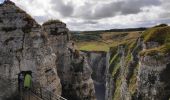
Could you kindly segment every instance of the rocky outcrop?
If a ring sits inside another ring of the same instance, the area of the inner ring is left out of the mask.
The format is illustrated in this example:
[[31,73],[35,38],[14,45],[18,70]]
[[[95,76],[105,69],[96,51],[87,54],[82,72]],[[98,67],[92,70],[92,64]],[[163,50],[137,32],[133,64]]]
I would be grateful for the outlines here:
[[78,51],[74,50],[76,51],[73,51],[73,55],[72,53],[67,53],[71,55],[68,56],[71,57],[71,60],[68,62],[72,65],[67,66],[68,68],[66,69],[68,69],[66,73],[62,84],[63,86],[63,95],[69,99],[78,100],[95,100],[95,92],[94,85],[93,81],[91,77],[92,71],[87,62],[87,58],[82,55],[79,55]]
[[0,5],[0,70],[0,77],[4,80],[0,80],[0,85],[1,87],[3,82],[8,81],[9,85],[4,85],[4,90],[3,88],[0,92],[1,95],[0,98],[8,98],[16,91],[17,87],[17,74],[21,71],[29,71],[27,70],[34,72],[32,73],[33,81],[34,81],[38,82],[40,86],[44,88],[54,92],[56,94],[61,95],[61,87],[60,80],[57,74],[56,65],[56,56],[53,50],[49,44],[46,33],[42,31],[41,26],[25,12],[16,6],[13,2],[9,1],[5,1],[4,3]]
[[[169,69],[169,42],[168,40],[170,35],[169,32],[170,28],[168,27],[160,27],[156,28],[152,28],[141,34],[141,35],[137,40],[130,43],[130,45],[125,44],[117,46],[117,51],[110,51],[115,53],[112,54],[113,57],[110,61],[110,73],[112,73],[112,77],[114,78],[113,87],[114,85],[114,92],[113,99],[116,100],[167,100],[170,98],[170,94],[169,81],[170,83],[169,74],[170,70]],[[162,35],[160,37],[160,31]]]
[[[110,86],[106,83],[106,80],[108,80],[109,81],[108,77],[107,79],[106,79],[107,71],[106,72],[107,68],[107,64],[109,66],[107,63],[109,62],[109,59],[110,55],[107,55],[110,53],[99,51],[82,51],[87,57],[88,60],[87,60],[89,64],[93,71],[92,76],[92,78],[94,81],[95,90],[96,94],[97,100],[105,100],[106,87],[107,87],[108,86]],[[107,86],[105,85],[107,84],[108,85]]]
[[[32,77],[34,83],[38,84],[38,86],[50,91],[57,95],[61,95],[61,94],[67,98],[77,100],[95,100],[95,93],[93,81],[91,77],[92,70],[90,68],[84,56],[76,56],[75,58],[75,53],[78,52],[72,42],[70,42],[70,36],[69,31],[66,27],[66,24],[60,21],[55,20],[51,20],[45,23],[41,26],[30,16],[25,12],[16,6],[13,2],[7,0],[2,4],[0,6],[0,65],[0,78],[2,79],[0,82],[0,86],[4,86],[5,91],[4,90],[0,91],[0,98],[7,98],[14,97],[13,94],[17,89],[17,74],[22,71],[32,71]],[[2,84],[8,80],[9,85]],[[59,82],[61,78],[61,83]],[[62,82],[62,87],[60,86]]]
[[[169,77],[170,75],[170,71],[169,64],[170,60],[169,56],[165,56],[160,59],[155,59],[156,57],[154,56],[155,57],[148,56],[144,56],[146,57],[141,58],[139,64],[140,62],[140,67],[138,77],[138,98],[144,100],[168,100],[170,96],[169,90],[170,84],[169,86],[170,81]],[[160,56],[156,56],[158,57]]]
[[93,51],[89,52],[91,51],[82,51],[87,55],[88,61],[88,62],[92,68],[93,72],[92,76],[93,80],[95,80],[97,82],[102,82],[100,83],[105,82],[105,77],[106,63],[106,56],[107,52],[104,52],[100,51],[102,52],[98,51],[100,52],[95,51],[97,52]]
[[92,71],[87,62],[87,60],[84,56],[79,54],[79,52],[73,42],[69,41],[70,35],[67,28],[65,24],[59,21],[50,21],[43,24],[43,30],[48,34],[48,38],[50,42],[50,45],[52,45],[52,48],[57,56],[56,59],[56,65],[59,77],[60,77],[62,86],[62,96],[70,100],[95,100],[95,93],[93,81],[91,77]]

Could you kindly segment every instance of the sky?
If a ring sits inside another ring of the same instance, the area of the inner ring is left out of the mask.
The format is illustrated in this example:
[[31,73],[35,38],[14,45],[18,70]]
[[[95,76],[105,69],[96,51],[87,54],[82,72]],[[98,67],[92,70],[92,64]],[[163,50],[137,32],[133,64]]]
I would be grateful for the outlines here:
[[[58,19],[66,23],[68,28],[71,30],[81,31],[88,30],[103,30],[119,28],[128,28],[145,27],[149,27],[160,24],[161,23],[165,23],[170,24],[170,0],[10,0],[14,2],[15,2],[16,5],[23,9],[34,18],[37,22],[41,24],[50,19]],[[0,0],[1,3],[4,0]]]

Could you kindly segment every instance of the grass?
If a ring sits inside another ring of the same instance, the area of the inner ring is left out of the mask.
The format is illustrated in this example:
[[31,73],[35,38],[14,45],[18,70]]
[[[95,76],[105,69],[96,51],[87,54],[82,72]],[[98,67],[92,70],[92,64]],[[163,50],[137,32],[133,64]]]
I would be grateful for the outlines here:
[[109,63],[110,65],[114,62],[112,61],[116,61],[114,60],[118,57],[118,53],[117,52],[111,60],[110,61]]
[[170,42],[170,27],[168,26],[164,27],[156,27],[149,29],[143,33],[142,38],[143,36],[145,44],[147,42],[148,42],[152,41],[157,42],[161,44],[164,44],[166,42]]
[[120,58],[120,57],[118,53],[117,53],[113,56],[115,57],[112,57],[109,63],[110,68],[109,69],[109,70],[112,74],[113,78],[114,77],[120,67],[120,62],[119,64]]
[[170,52],[170,43],[169,43],[162,45],[158,47],[153,48],[145,50],[141,52],[140,51],[140,56],[145,56],[146,55],[153,56],[158,54],[161,55],[169,54]]
[[128,87],[131,95],[132,95],[136,92],[137,86],[137,76],[139,67],[139,63],[134,70],[133,74],[130,80],[129,87]]
[[45,25],[48,25],[58,23],[63,23],[59,20],[55,20],[51,19],[51,20],[46,21],[48,22],[43,23],[43,27]]
[[119,97],[121,97],[120,93],[121,95],[120,88],[122,81],[120,77],[118,77],[120,78],[116,80],[116,88],[113,98],[113,100],[121,100],[121,98]]
[[116,63],[112,72],[112,73],[113,78],[121,66],[119,63]]
[[91,43],[87,42],[82,42],[80,43],[76,43],[77,47],[78,45],[79,50],[92,51],[107,51],[105,52],[109,51],[109,46],[104,43],[100,42],[89,42]]
[[[122,81],[123,78],[120,77],[123,77],[116,74],[119,73],[120,65],[120,57],[118,53],[117,52],[118,46],[121,45],[125,46],[126,52],[125,63],[126,65],[124,66],[127,66],[131,60],[132,56],[131,55],[132,51],[135,47],[137,44],[137,39],[142,35],[142,37],[144,41],[144,43],[153,41],[154,42],[158,42],[159,44],[159,46],[157,47],[151,48],[141,52],[139,51],[142,49],[137,49],[136,52],[140,52],[140,54],[141,56],[148,55],[155,55],[159,54],[163,55],[168,54],[170,53],[170,27],[168,26],[165,26],[161,27],[154,27],[147,30],[143,33],[135,32],[131,32],[124,34],[126,33],[120,32],[110,32],[100,33],[100,34],[102,41],[101,40],[83,41],[78,41],[77,43],[78,47],[80,50],[93,51],[108,51],[110,47],[111,49],[112,47],[111,52],[112,52],[110,62],[109,61],[110,66],[109,71],[112,75],[112,77],[116,79],[115,82],[116,83],[115,90],[113,98],[113,100],[120,100],[121,93],[120,88]],[[139,64],[135,67],[134,67],[132,76],[130,78],[128,86],[128,89],[132,97],[136,91],[137,85],[137,76],[138,72]],[[127,70],[127,67],[124,69]],[[159,55],[158,58],[159,60]]]
[[150,41],[158,42],[160,46],[152,48],[146,50],[141,52],[140,54],[141,56],[148,55],[152,56],[155,55],[159,54],[163,55],[168,54],[170,53],[170,27],[168,26],[164,26],[166,27],[155,27],[150,29],[145,32],[144,33],[142,36],[144,39],[145,44],[147,42],[152,42]]
[[[125,44],[133,41],[140,36],[140,33],[138,32],[128,32],[130,33],[122,32],[103,32],[105,33],[96,34],[93,33],[89,34],[91,33],[86,34],[80,33],[80,36],[82,37],[75,36],[77,35],[73,36],[74,40],[75,38],[76,44],[80,50],[93,51],[107,51],[111,48],[113,47],[117,47],[119,45]],[[92,36],[91,38],[89,37]],[[81,41],[80,39],[81,37]],[[97,37],[99,38],[96,38]]]
[[[126,66],[124,70],[127,70],[127,66],[131,60],[132,57],[131,54],[137,44],[137,40],[140,35],[142,35],[142,36],[144,43],[151,42],[156,42],[160,45],[159,46],[141,51],[142,48],[138,49],[135,49],[136,53],[140,52],[140,55],[143,56],[147,55],[155,56],[155,58],[156,59],[163,59],[160,57],[164,57],[165,54],[169,54],[170,52],[170,27],[168,26],[164,26],[160,27],[154,27],[147,30],[141,34],[141,33],[135,32],[126,33],[126,34],[122,32],[112,32],[100,33],[100,34],[102,41],[96,41],[82,42],[82,41],[77,43],[80,49],[82,50],[84,49],[88,51],[108,51],[110,47],[112,52],[110,62],[109,61],[110,66],[109,71],[112,75],[115,81],[115,91],[113,95],[113,100],[120,100],[121,98],[121,93],[120,89],[122,82],[123,79],[122,76],[118,75],[120,67],[120,57],[118,53],[117,52],[118,46],[121,45],[125,46],[125,54],[126,52],[125,62]],[[133,68],[132,75],[129,79],[128,90],[129,91],[131,96],[132,96],[135,94],[137,87],[137,79],[139,64]],[[161,56],[156,56],[154,55],[163,55]]]

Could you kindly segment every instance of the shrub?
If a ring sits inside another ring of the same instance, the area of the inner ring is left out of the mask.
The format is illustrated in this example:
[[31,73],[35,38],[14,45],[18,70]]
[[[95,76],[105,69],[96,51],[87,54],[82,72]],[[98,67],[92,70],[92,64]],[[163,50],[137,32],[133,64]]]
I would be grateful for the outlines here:
[[155,27],[165,27],[169,25],[166,24],[161,24],[154,26]]
[[55,20],[51,19],[51,20],[46,21],[48,22],[43,23],[43,27],[45,25],[48,25],[58,23],[63,23],[63,22],[59,20]]

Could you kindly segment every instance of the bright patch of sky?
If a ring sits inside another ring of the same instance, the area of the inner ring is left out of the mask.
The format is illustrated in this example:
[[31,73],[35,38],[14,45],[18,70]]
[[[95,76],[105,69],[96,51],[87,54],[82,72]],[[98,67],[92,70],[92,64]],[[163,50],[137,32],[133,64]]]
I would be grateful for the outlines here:
[[[57,19],[61,20],[66,23],[70,30],[98,30],[102,29],[102,30],[106,29],[121,28],[143,27],[145,27],[152,26],[156,24],[165,23],[170,24],[170,0],[11,0],[14,2],[20,7],[25,10],[36,19],[37,22],[41,24],[46,21],[50,19]],[[0,0],[1,3],[3,1],[1,0]]]

